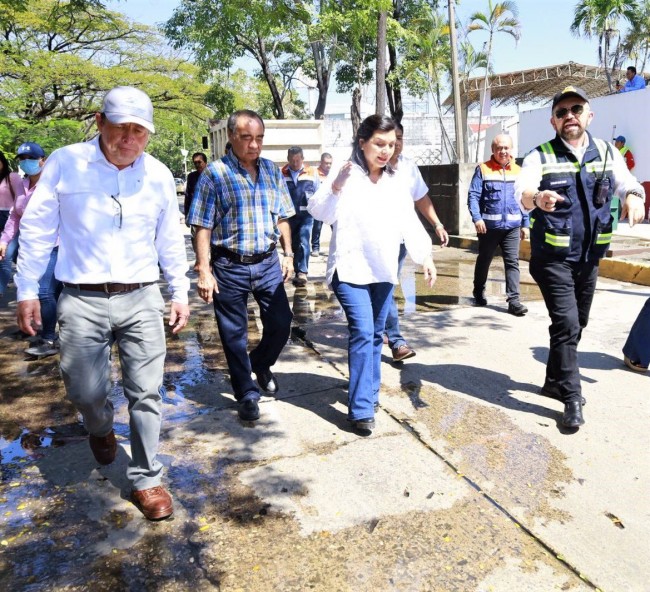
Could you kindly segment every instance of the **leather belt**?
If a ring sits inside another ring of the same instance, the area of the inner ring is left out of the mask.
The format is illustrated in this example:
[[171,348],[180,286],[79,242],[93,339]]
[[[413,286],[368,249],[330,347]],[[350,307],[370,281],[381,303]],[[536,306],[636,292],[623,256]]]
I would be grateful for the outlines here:
[[107,294],[114,294],[127,293],[153,284],[155,282],[146,282],[126,284],[120,283],[87,284],[75,284],[66,282],[62,282],[65,287],[83,291],[101,292]]
[[273,243],[266,252],[250,255],[242,255],[229,250],[221,246],[212,246],[211,253],[213,259],[217,257],[224,257],[231,261],[242,264],[249,265],[258,263],[270,257],[273,253],[276,247],[276,243]]

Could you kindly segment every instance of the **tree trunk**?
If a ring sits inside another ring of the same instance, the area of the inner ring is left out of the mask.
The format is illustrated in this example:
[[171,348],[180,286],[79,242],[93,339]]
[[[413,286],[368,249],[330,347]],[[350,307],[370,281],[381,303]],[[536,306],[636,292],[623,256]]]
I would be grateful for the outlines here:
[[[388,102],[391,115],[396,122],[401,122],[403,115],[403,106],[400,82],[397,77],[392,77],[395,81],[393,85],[389,80],[390,76],[387,75],[386,87]],[[389,75],[397,68],[397,53],[393,44],[389,44],[388,47],[390,63],[388,70]]]
[[386,99],[386,35],[387,15],[385,11],[381,11],[378,16],[377,37],[376,77],[376,114],[381,115],[385,115]]
[[277,85],[269,64],[265,47],[264,40],[258,36],[258,47],[259,51],[258,62],[260,64],[264,78],[270,90],[273,102],[273,111],[276,119],[285,119],[284,107],[283,107],[281,94],[278,90]]
[[314,118],[318,120],[323,119],[326,106],[327,96],[330,81],[331,69],[326,63],[325,51],[322,42],[318,41],[311,44],[315,67],[318,94],[318,98],[314,113]]
[[351,114],[351,119],[353,131],[353,137],[356,137],[356,135],[361,123],[360,105],[361,99],[361,89],[357,86],[354,90],[352,95]]

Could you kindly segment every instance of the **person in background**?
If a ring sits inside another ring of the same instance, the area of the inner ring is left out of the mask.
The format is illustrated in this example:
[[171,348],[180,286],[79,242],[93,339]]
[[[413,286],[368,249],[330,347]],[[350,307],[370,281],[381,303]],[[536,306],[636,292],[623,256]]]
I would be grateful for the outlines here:
[[[322,228],[322,222],[318,220],[313,220],[311,239],[311,256],[314,257],[327,255],[326,251],[321,251],[320,246],[320,239]],[[324,183],[328,176],[332,167],[333,159],[331,154],[326,152],[321,155],[320,164],[316,170],[320,184]]]
[[[17,151],[19,166],[25,175],[23,182],[23,192],[18,198],[3,232],[0,236],[0,258],[4,258],[8,261],[12,260],[20,242],[20,221],[40,179],[45,162],[45,152],[38,143],[28,142],[20,145]],[[30,347],[25,350],[26,354],[37,357],[47,357],[57,354],[59,349],[59,341],[56,333],[57,313],[57,301],[63,285],[55,278],[54,272],[58,255],[58,243],[51,251],[48,264],[43,274],[39,280],[38,295],[41,310],[42,324],[39,337]]]
[[[197,250],[198,294],[205,302],[213,302],[217,323],[240,419],[244,421],[256,421],[260,416],[259,404],[260,388],[270,394],[278,393],[279,386],[271,368],[276,362],[290,335],[292,315],[284,285],[291,271],[291,232],[288,220],[295,212],[280,169],[271,161],[261,157],[265,129],[263,119],[254,111],[242,110],[230,115],[227,122],[227,131],[231,149],[224,157],[209,164],[199,179],[189,212],[189,223],[196,227]],[[252,294],[259,306],[263,329],[260,341],[248,354],[248,298]],[[277,251],[278,240],[283,244],[284,256],[281,267]],[[251,372],[256,374],[258,385],[253,382]]]
[[[18,197],[24,193],[23,183],[21,177],[17,173],[11,172],[8,161],[4,153],[0,150],[0,235],[3,232],[11,211]],[[13,256],[0,259],[0,301],[3,297],[11,277],[12,271]]]
[[637,372],[647,372],[650,364],[650,298],[648,298],[638,315],[631,329],[623,349],[624,359],[624,364],[631,370]]
[[[189,226],[188,219],[189,210],[194,193],[195,188],[199,177],[207,165],[207,155],[201,152],[197,152],[192,155],[192,162],[195,170],[188,174],[186,182],[186,187],[184,203],[184,212],[186,225]],[[191,240],[193,250],[196,254],[195,232],[193,228],[191,228]],[[193,267],[196,268],[196,262]]]
[[333,226],[327,269],[327,282],[336,295],[347,317],[349,333],[348,350],[349,376],[348,401],[348,419],[354,431],[366,436],[375,426],[375,411],[379,403],[382,338],[394,286],[398,281],[398,257],[401,243],[405,241],[407,250],[414,261],[423,265],[425,281],[431,287],[437,276],[431,253],[431,241],[415,212],[408,186],[393,170],[390,163],[396,144],[396,124],[389,116],[373,115],[363,120],[356,135],[350,160],[343,165],[332,181],[322,185],[309,202],[308,209],[314,217]]
[[[428,193],[428,188],[416,164],[402,154],[404,129],[401,123],[395,122],[396,145],[390,163],[393,170],[397,171],[399,177],[406,185],[417,210],[432,226],[443,247],[448,244],[449,236],[437,214]],[[416,355],[415,351],[411,348],[400,332],[397,302],[392,297],[385,328],[386,341],[390,348],[394,362],[401,362]],[[406,248],[403,242],[400,247],[398,259],[398,278],[406,256]]]
[[475,266],[473,295],[476,306],[486,306],[485,289],[490,266],[497,248],[501,247],[504,262],[506,283],[506,296],[508,304],[508,313],[517,316],[524,316],[528,309],[520,301],[519,247],[526,234],[525,228],[529,226],[528,215],[522,213],[514,194],[514,184],[520,169],[512,156],[512,138],[506,134],[498,134],[492,142],[492,156],[490,160],[478,166],[470,183],[468,195],[468,207],[478,235],[478,255]]
[[302,147],[294,146],[289,148],[287,157],[288,163],[282,169],[282,173],[290,194],[296,214],[289,219],[292,241],[292,250],[294,254],[294,268],[295,276],[292,283],[297,287],[305,287],[308,280],[308,270],[310,251],[310,237],[314,220],[307,210],[308,199],[315,193],[318,183],[318,176],[314,168],[305,164]]
[[625,160],[628,170],[632,171],[635,166],[635,162],[633,154],[631,150],[626,145],[626,140],[625,136],[620,135],[613,139],[614,144],[621,154]]
[[32,336],[42,319],[37,293],[38,281],[47,266],[52,249],[59,238],[60,250],[55,272],[64,287],[58,302],[61,362],[60,367],[68,398],[82,414],[92,452],[98,464],[107,465],[116,459],[117,445],[113,426],[114,410],[109,395],[112,389],[111,352],[114,343],[118,348],[124,394],[129,403],[131,456],[126,473],[131,485],[131,500],[150,521],[169,517],[173,512],[173,500],[161,483],[163,467],[157,456],[162,414],[161,390],[165,355],[164,303],[157,282],[162,268],[171,296],[169,326],[177,334],[189,319],[187,264],[184,240],[178,220],[178,204],[174,179],[167,167],[144,151],[153,132],[153,106],[148,96],[138,88],[115,87],[104,96],[102,111],[94,115],[99,134],[91,141],[67,146],[52,153],[21,221],[21,245],[15,281],[18,289],[18,321],[20,329]]
[[629,92],[633,91],[642,90],[646,88],[645,79],[641,76],[637,74],[637,69],[633,66],[628,66],[625,74],[627,80],[624,86],[617,91],[620,92]]
[[611,203],[614,195],[624,198],[622,217],[629,217],[630,227],[644,219],[644,189],[628,170],[622,157],[609,143],[594,137],[586,130],[594,117],[586,93],[578,87],[569,86],[556,94],[552,102],[550,122],[556,133],[555,138],[533,149],[524,159],[521,172],[515,184],[515,194],[523,209],[530,213],[530,228],[531,256],[529,268],[542,293],[551,321],[549,329],[550,342],[545,381],[540,394],[562,401],[565,407],[560,420],[562,427],[575,429],[585,423],[582,410],[583,402],[577,351],[583,330],[587,325],[597,282],[599,261],[604,256],[611,241],[612,227]]

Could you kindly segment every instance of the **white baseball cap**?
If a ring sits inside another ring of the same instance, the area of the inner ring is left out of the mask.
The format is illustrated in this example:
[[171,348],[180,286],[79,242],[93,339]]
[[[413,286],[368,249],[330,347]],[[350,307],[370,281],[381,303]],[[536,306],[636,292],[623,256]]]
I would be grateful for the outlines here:
[[151,101],[147,94],[140,90],[132,87],[124,86],[118,86],[109,91],[104,98],[102,111],[108,120],[113,124],[132,123],[139,124],[155,134],[155,129],[153,123],[153,106]]

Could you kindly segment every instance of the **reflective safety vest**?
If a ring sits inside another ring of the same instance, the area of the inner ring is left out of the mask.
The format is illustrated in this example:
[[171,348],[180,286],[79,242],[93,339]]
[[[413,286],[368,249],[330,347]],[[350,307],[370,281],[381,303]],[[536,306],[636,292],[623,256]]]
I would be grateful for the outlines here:
[[528,216],[522,213],[520,206],[514,196],[514,183],[521,169],[513,160],[505,168],[492,157],[490,160],[479,165],[476,170],[470,186],[468,197],[468,205],[474,222],[482,219],[485,223],[487,229],[510,229],[528,226]]
[[629,148],[625,145],[619,149],[620,153],[624,157],[628,170],[632,170],[635,166],[635,162],[633,154]]
[[[564,201],[557,202],[555,212],[546,212],[536,208],[530,214],[530,238],[532,255],[575,262],[598,259],[604,256],[611,241],[613,218],[611,212],[611,204],[613,193],[613,156],[611,146],[604,141],[593,138],[588,132],[589,144],[581,163],[558,137],[536,148],[539,153],[542,167],[542,177],[539,190],[552,190],[564,197]],[[600,184],[605,184],[605,190],[599,191]]]

